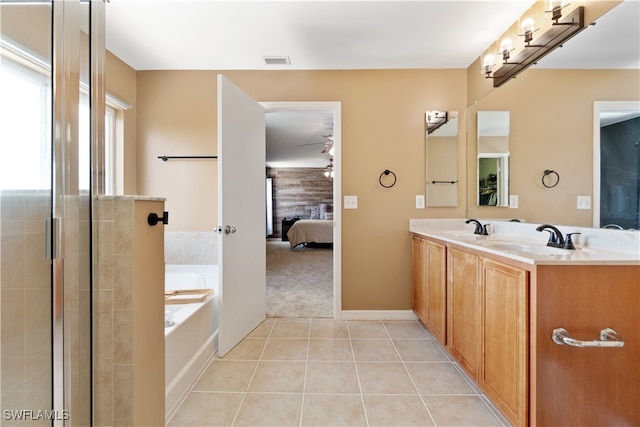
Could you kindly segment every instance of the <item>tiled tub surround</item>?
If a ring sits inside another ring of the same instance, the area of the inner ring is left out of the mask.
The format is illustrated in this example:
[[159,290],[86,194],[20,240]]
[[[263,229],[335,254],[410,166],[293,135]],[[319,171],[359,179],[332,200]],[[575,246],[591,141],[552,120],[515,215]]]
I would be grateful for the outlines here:
[[[479,245],[476,241],[468,241],[465,236],[473,237],[474,224],[465,224],[465,219],[411,219],[409,225],[409,231],[437,238],[446,241],[450,241],[463,246],[469,246],[474,249],[479,249],[533,264],[587,264],[596,262],[603,264],[640,265],[640,232],[625,230],[601,229],[567,226],[555,226],[565,235],[569,233],[581,233],[571,237],[577,249],[562,251],[563,255],[535,255],[513,251],[501,251],[491,247]],[[481,236],[478,241],[485,240],[500,240],[544,248],[550,235],[546,232],[539,232],[535,230],[540,224],[512,222],[506,220],[478,219],[483,224],[488,224],[489,236]],[[451,233],[455,231],[460,231],[460,233]]]
[[478,389],[424,328],[416,321],[348,321],[328,319],[279,319],[269,318],[223,358],[213,360],[168,424],[172,426],[361,426],[501,426],[506,425]]
[[105,196],[96,201],[97,238],[95,243],[98,256],[97,274],[98,290],[94,304],[97,308],[94,315],[96,341],[94,349],[95,373],[94,384],[95,424],[101,426],[163,425],[164,419],[164,391],[165,387],[164,354],[164,230],[162,224],[148,226],[147,219],[149,212],[162,213],[165,199],[131,196],[109,197]]
[[217,256],[218,236],[214,231],[209,232],[202,231],[198,232],[165,232],[165,264],[190,265],[214,265],[218,263]]

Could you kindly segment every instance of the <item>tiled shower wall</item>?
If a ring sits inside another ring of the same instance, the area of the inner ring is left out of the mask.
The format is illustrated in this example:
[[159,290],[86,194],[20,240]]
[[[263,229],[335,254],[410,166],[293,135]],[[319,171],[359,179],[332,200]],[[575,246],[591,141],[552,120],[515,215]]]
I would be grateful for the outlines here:
[[[50,191],[5,191],[0,192],[0,366],[0,399],[2,409],[50,409],[51,383],[51,262],[44,257],[45,237],[45,219],[51,215]],[[38,257],[27,256],[28,252],[43,254]],[[0,422],[4,425],[13,425],[4,418]]]
[[[52,292],[52,264],[45,254],[45,220],[51,216],[51,192],[34,190],[3,190],[0,194],[0,322],[1,335],[0,352],[0,397],[2,410],[51,410],[52,382]],[[70,425],[85,425],[90,418],[90,356],[90,263],[88,215],[89,210],[88,197],[75,195],[64,198],[65,219],[63,228],[64,282],[64,331],[66,356],[64,369],[69,375],[66,386],[73,391],[67,395],[66,402]],[[7,419],[3,414],[0,425],[14,425],[16,421]],[[47,425],[47,420],[36,420],[35,425]]]
[[218,262],[218,235],[214,232],[165,232],[165,264],[190,265],[216,265]]

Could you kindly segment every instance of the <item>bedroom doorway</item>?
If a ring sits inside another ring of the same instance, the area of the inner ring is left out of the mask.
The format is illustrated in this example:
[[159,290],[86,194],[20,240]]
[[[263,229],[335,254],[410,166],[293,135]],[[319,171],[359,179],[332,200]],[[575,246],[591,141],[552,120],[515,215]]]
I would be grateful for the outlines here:
[[[282,175],[304,173],[304,164],[318,176],[312,178],[315,187],[325,187],[325,194],[316,196],[313,202],[290,203],[283,218],[282,210],[271,218],[271,237],[267,236],[265,248],[267,255],[267,317],[322,317],[339,318],[341,314],[341,134],[341,102],[260,102],[266,111],[267,123],[267,153],[273,151],[269,139],[270,116],[281,130],[290,128],[292,135],[283,137],[280,131],[277,137],[277,150],[284,151],[279,154],[279,162],[270,162],[267,154],[267,175],[280,170]],[[321,210],[325,220],[332,220],[333,230],[333,243],[329,245],[299,245],[292,249],[284,236],[294,218],[319,218]],[[303,187],[302,180],[309,182],[309,178],[300,179],[301,187],[296,191],[308,193]],[[315,289],[315,283],[322,283],[322,289]],[[290,149],[283,145],[289,139]],[[327,182],[329,186],[330,195],[326,193]],[[326,280],[330,280],[329,286],[325,286]],[[308,125],[302,124],[311,119]],[[295,160],[296,156],[305,158]]]

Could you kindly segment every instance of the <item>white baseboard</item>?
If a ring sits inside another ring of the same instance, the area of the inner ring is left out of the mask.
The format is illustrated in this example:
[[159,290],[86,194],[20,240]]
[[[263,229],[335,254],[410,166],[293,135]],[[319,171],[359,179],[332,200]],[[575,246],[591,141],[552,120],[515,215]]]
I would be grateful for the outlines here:
[[417,318],[415,314],[412,310],[342,310],[340,318],[344,320],[416,320]]

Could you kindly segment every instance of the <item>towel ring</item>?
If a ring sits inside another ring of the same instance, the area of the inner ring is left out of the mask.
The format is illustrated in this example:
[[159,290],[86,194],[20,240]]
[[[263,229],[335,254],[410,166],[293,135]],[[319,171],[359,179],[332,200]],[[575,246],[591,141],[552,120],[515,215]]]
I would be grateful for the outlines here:
[[[387,169],[380,174],[379,178],[379,182],[382,187],[386,188],[390,188],[394,186],[396,184],[397,178],[395,173]],[[382,181],[383,176],[388,175],[390,175],[390,173],[393,177],[393,182],[389,185],[385,185]]]
[[[542,184],[547,188],[552,188],[558,185],[560,179],[559,175],[556,171],[548,169],[544,171],[544,175],[542,177]],[[553,174],[556,178],[555,183],[548,185],[545,181],[545,177],[546,177]]]

